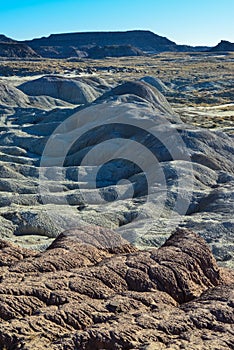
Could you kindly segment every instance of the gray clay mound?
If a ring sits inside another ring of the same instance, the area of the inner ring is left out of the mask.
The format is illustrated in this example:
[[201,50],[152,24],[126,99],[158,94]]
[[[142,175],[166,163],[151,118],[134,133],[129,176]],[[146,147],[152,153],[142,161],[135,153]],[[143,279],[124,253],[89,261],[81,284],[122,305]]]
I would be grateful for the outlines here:
[[171,89],[164,84],[160,79],[153,76],[146,76],[142,78],[139,80],[147,83],[151,85],[161,92],[163,94],[171,91]]
[[101,100],[107,99],[112,97],[134,95],[136,100],[136,96],[145,101],[146,101],[151,104],[156,108],[160,110],[165,113],[172,114],[173,114],[173,112],[169,104],[164,96],[153,86],[141,81],[130,81],[120,85],[105,93],[100,99]]
[[31,81],[25,83],[19,86],[19,89],[28,95],[33,96],[39,96],[43,95],[50,96],[57,99],[60,99],[73,104],[86,104],[91,102],[97,98],[101,94],[92,85],[87,82],[80,80],[71,79],[55,76],[44,76],[44,77]]
[[11,107],[28,106],[29,104],[29,97],[23,93],[23,92],[7,83],[0,82],[0,105]]

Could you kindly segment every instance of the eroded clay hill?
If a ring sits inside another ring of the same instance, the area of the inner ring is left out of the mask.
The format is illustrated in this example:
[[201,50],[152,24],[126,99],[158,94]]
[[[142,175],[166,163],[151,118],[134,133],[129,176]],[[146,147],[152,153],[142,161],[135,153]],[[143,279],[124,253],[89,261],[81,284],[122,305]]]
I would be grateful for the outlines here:
[[18,86],[11,86],[9,82],[1,85],[0,170],[0,207],[1,237],[21,245],[37,249],[44,249],[65,229],[89,224],[93,224],[117,230],[128,241],[139,247],[161,246],[177,226],[191,228],[206,239],[220,264],[229,266],[233,265],[233,239],[234,227],[232,218],[234,201],[233,190],[234,177],[233,160],[233,137],[227,133],[200,128],[184,123],[174,111],[166,99],[154,85],[163,90],[163,86],[154,80],[126,82],[112,86],[98,76],[69,78],[54,76],[47,76],[37,79],[32,79]]

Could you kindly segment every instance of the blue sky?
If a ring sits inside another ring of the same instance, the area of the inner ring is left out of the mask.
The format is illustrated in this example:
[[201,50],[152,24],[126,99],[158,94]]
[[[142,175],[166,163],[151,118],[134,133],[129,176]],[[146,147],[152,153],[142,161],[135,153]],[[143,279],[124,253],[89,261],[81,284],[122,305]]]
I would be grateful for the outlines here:
[[86,31],[146,29],[167,37],[179,44],[204,45],[216,45],[221,39],[225,39],[234,42],[234,0],[159,0],[62,0],[0,0],[0,35],[1,33],[18,40],[29,39],[36,37],[47,36],[52,33]]

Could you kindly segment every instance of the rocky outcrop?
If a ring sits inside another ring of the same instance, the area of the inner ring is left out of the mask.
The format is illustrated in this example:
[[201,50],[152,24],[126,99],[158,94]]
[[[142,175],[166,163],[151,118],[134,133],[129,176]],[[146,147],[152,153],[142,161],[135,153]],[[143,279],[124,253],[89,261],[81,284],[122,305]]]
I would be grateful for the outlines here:
[[130,45],[110,45],[108,46],[95,46],[88,49],[88,57],[90,58],[97,59],[101,59],[107,57],[116,57],[135,56],[139,56],[144,55],[143,51],[137,48]]
[[3,43],[3,42],[7,43],[11,42],[15,42],[16,41],[2,34],[0,34],[0,42]]
[[26,44],[13,41],[1,41],[1,37],[0,40],[0,57],[15,58],[39,58],[40,56],[39,54],[35,52],[32,48],[27,45]]
[[223,52],[228,51],[226,52],[230,51],[234,51],[234,43],[229,42],[229,41],[224,40],[220,40],[222,41],[216,46],[210,49],[211,52],[219,52],[219,51]]
[[1,273],[0,288],[0,316],[1,322],[0,347],[6,349],[73,349],[95,350],[102,349],[182,349],[231,349],[233,345],[233,287],[234,279],[230,272],[228,279],[218,267],[206,243],[196,234],[190,231],[178,230],[171,236],[161,248],[142,251],[137,250],[112,231],[97,227],[88,226],[81,228],[67,231],[60,235],[47,250],[42,253],[24,249],[4,241],[0,241],[0,269]]
[[66,47],[58,46],[41,46],[35,49],[38,54],[42,57],[44,58],[61,59],[74,58],[78,59],[87,58],[88,54],[87,51],[81,50],[73,46]]

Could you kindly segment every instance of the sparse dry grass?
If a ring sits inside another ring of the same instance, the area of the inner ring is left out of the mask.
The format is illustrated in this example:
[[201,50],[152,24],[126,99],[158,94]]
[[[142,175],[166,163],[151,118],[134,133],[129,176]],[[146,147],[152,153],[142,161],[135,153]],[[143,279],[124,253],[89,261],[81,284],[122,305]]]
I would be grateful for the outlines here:
[[166,82],[178,78],[193,81],[194,83],[198,82],[215,80],[233,78],[234,66],[234,54],[229,54],[225,59],[221,56],[209,56],[205,53],[200,54],[178,53],[164,53],[156,55],[147,56],[116,58],[108,58],[100,60],[84,59],[78,59],[74,62],[62,59],[48,59],[26,60],[0,60],[0,75],[10,75],[51,74],[60,74],[86,71],[90,70],[97,71],[104,76],[111,73],[111,70],[122,70],[119,72],[120,78],[135,78],[146,74],[155,75]]

